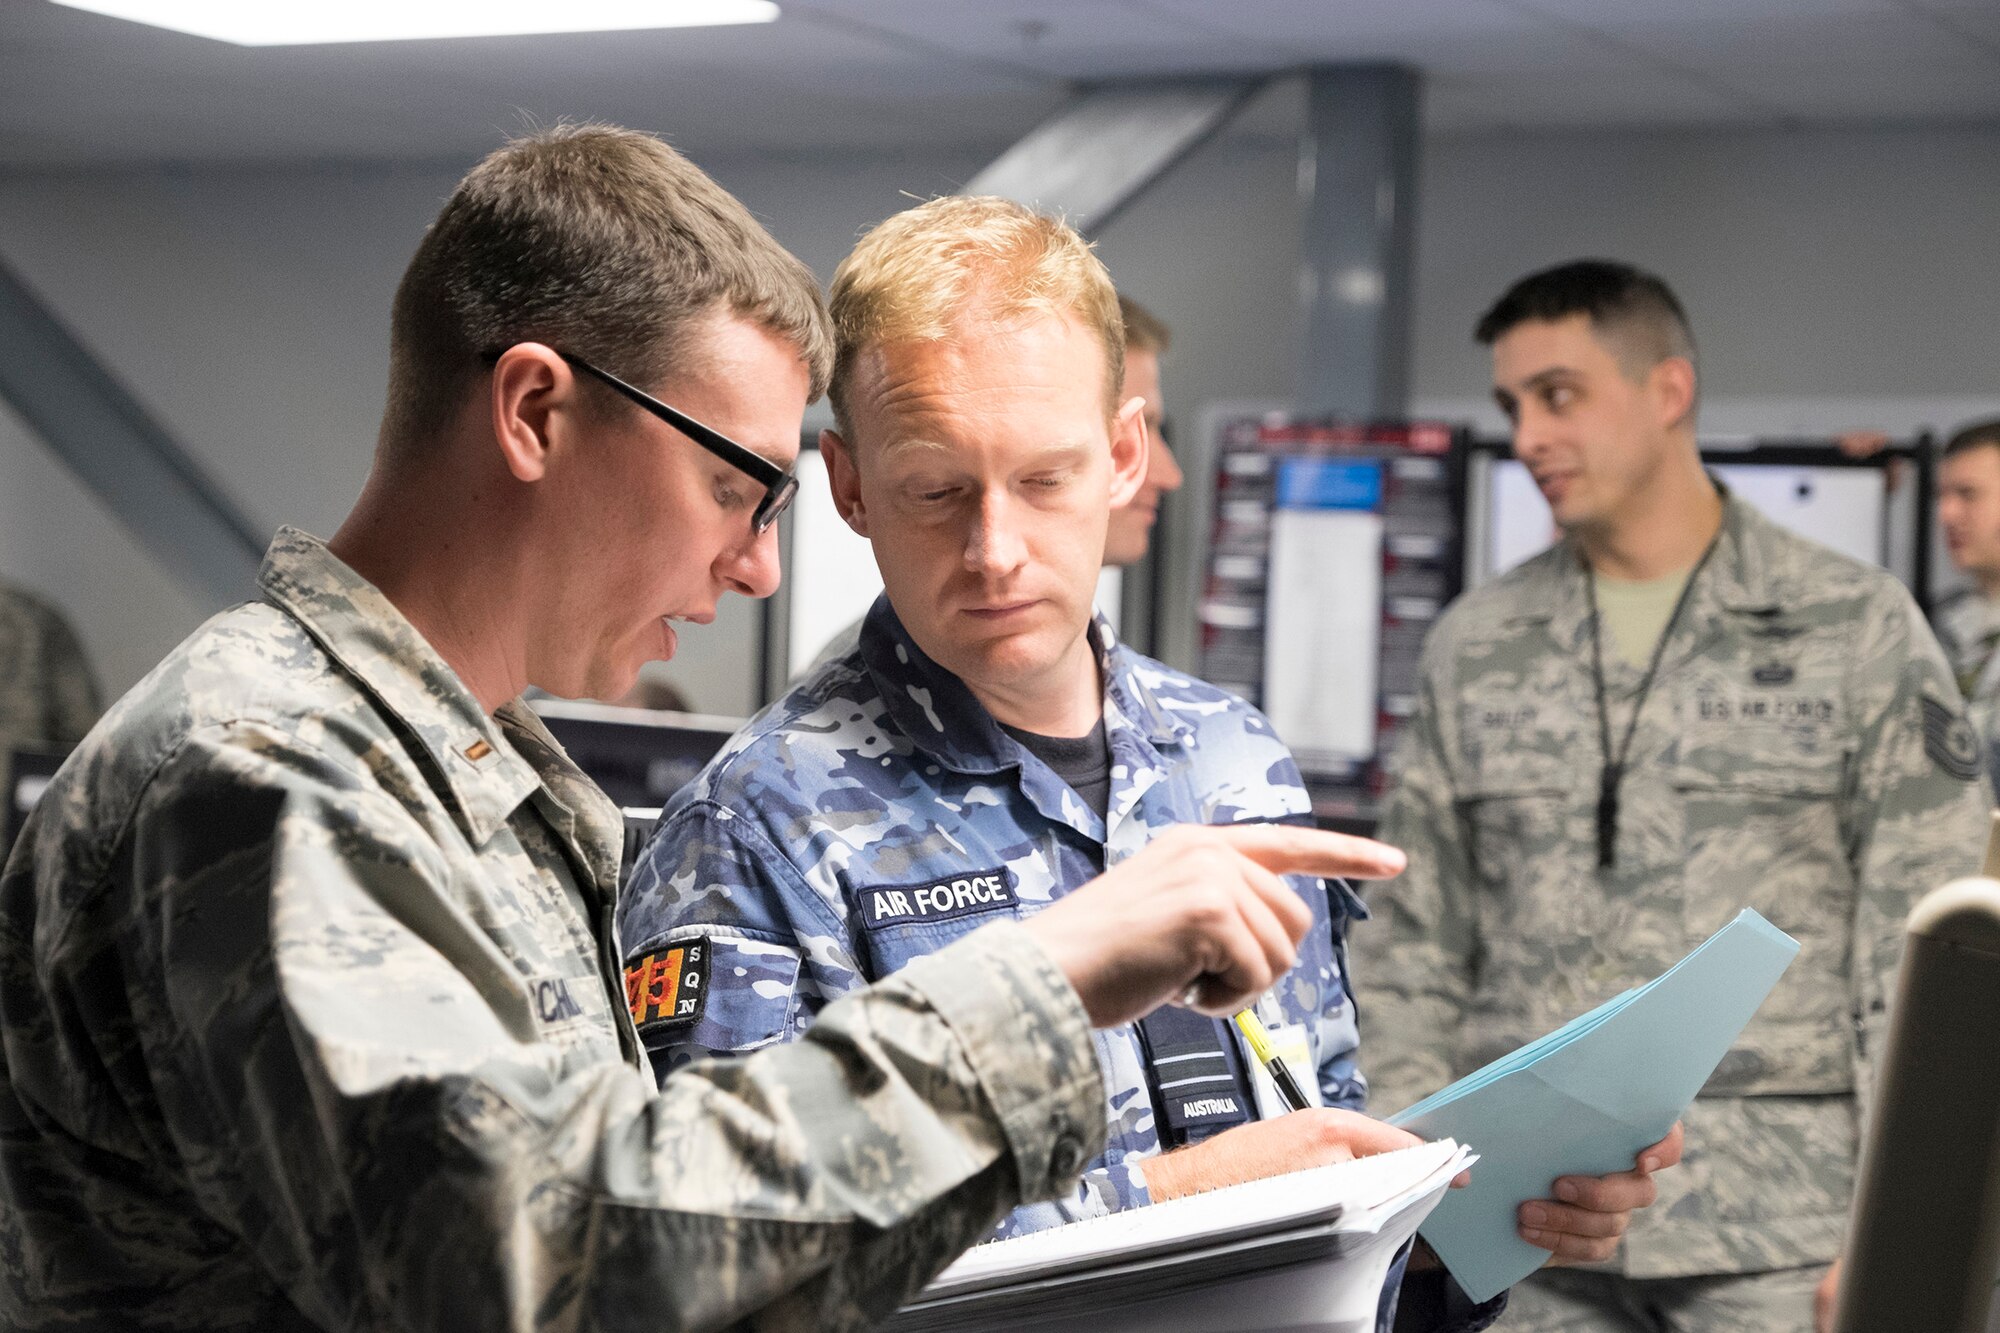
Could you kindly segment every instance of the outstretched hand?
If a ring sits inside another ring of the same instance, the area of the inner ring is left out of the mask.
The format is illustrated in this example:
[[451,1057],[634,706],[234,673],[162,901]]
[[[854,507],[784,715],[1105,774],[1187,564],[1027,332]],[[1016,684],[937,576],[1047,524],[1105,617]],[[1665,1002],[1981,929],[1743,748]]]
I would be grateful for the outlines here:
[[1183,825],[1166,831],[1135,855],[1022,923],[1072,983],[1094,1026],[1107,1027],[1134,1020],[1193,989],[1191,1006],[1211,1016],[1224,1016],[1254,1001],[1295,964],[1297,945],[1312,922],[1311,911],[1281,876],[1294,873],[1361,878],[1391,878],[1405,867],[1401,852],[1371,840],[1290,825],[1260,823],[1223,826]]

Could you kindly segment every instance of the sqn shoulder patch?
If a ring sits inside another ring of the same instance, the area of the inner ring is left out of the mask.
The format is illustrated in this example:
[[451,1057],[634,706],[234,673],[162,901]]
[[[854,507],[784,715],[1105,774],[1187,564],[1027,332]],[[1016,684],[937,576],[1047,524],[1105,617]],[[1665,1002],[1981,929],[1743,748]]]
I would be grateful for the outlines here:
[[1003,866],[924,883],[900,886],[862,887],[855,891],[864,926],[872,930],[894,925],[947,920],[1015,905],[1018,901],[1010,874]]
[[1954,777],[1967,781],[1975,780],[1980,772],[1980,747],[1978,737],[1960,711],[1925,695],[1922,700],[1922,719],[1926,752],[1940,768]]
[[648,953],[625,968],[626,998],[633,1018],[642,1035],[691,1027],[702,1015],[707,992],[709,940],[704,936]]

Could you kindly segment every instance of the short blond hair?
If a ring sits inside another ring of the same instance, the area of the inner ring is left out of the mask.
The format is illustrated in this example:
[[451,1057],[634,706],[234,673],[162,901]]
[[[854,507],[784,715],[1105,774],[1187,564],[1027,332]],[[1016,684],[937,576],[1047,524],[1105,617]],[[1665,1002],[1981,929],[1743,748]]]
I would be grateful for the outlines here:
[[977,300],[1000,319],[1040,313],[1073,316],[1098,336],[1105,349],[1106,416],[1116,411],[1124,370],[1125,328],[1111,279],[1087,242],[1063,220],[993,196],[950,196],[932,200],[887,219],[869,231],[835,271],[829,302],[836,355],[828,395],[842,431],[852,434],[847,393],[857,358],[868,348],[891,342],[941,340],[949,335],[956,320]]

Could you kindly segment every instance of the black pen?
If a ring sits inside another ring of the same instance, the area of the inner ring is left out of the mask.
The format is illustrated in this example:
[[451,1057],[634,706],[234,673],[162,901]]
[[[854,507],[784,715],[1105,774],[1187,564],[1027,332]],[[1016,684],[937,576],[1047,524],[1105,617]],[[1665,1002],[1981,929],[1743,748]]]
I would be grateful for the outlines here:
[[1292,1111],[1308,1110],[1309,1104],[1289,1068],[1271,1047],[1268,1035],[1252,1009],[1247,1008],[1235,1014],[1234,1021],[1248,1043],[1255,1057],[1271,1077],[1280,1094]]

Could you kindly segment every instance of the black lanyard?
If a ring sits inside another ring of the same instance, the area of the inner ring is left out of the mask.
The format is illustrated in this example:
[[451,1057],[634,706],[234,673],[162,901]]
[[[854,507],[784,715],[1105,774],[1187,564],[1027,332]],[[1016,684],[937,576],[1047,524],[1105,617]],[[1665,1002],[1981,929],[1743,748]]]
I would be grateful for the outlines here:
[[1599,869],[1609,869],[1615,864],[1615,848],[1619,811],[1619,789],[1640,716],[1666,648],[1700,576],[1722,535],[1720,526],[1690,572],[1667,623],[1656,642],[1650,662],[1638,690],[1628,725],[1615,757],[1612,749],[1601,644],[1600,615],[1595,589],[1595,573],[1579,549],[1579,562],[1583,565],[1590,608],[1593,677],[1603,759],[1596,815],[1596,836]]

